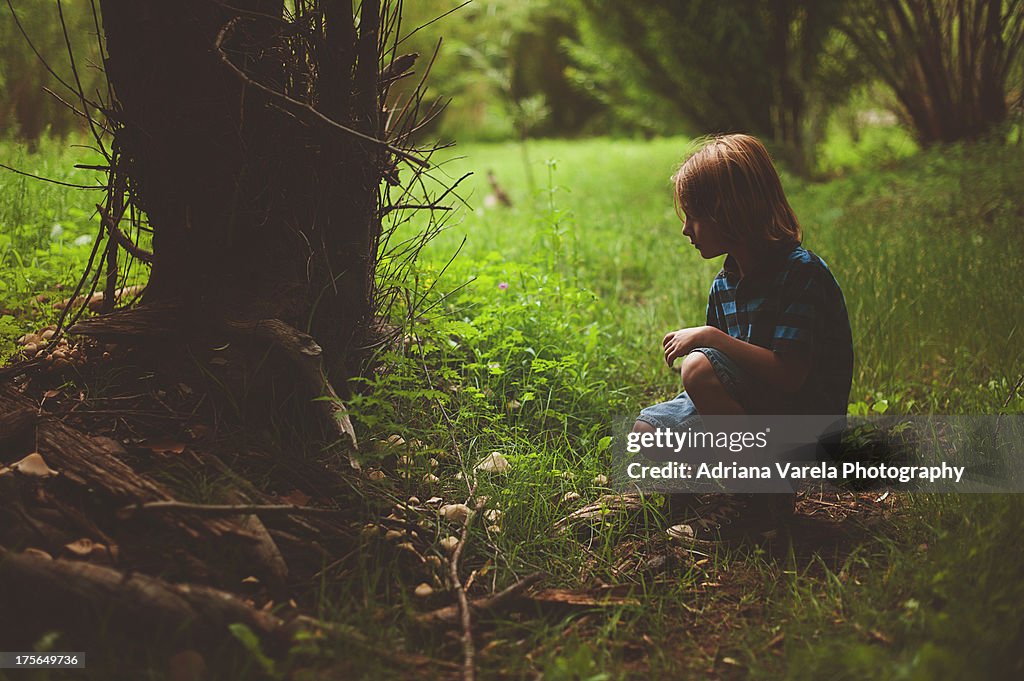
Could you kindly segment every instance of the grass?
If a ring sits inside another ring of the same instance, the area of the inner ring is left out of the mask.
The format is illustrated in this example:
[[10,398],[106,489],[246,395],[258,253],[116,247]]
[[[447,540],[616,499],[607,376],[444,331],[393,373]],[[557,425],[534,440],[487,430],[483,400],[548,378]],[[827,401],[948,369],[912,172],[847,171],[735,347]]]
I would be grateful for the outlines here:
[[[636,602],[601,609],[492,620],[481,625],[480,674],[572,679],[709,674],[725,678],[998,678],[1019,667],[1024,617],[1014,606],[1024,594],[1017,534],[1024,511],[1019,496],[906,496],[893,517],[858,536],[856,546],[816,557],[721,552],[662,581],[634,570],[625,577],[615,569],[659,541],[654,530],[609,525],[588,545],[550,531],[555,520],[606,491],[593,479],[607,472],[612,425],[678,390],[678,377],[660,359],[660,337],[669,330],[703,323],[708,287],[721,262],[701,260],[681,236],[667,181],[688,143],[683,139],[530,142],[537,187],[528,187],[518,144],[467,145],[433,172],[451,177],[475,170],[465,186],[469,207],[456,211],[413,270],[421,287],[433,285],[432,308],[409,325],[405,344],[379,356],[382,370],[352,405],[369,464],[390,468],[397,454],[410,457],[410,475],[390,475],[381,485],[397,500],[436,493],[452,501],[466,497],[466,485],[455,477],[493,450],[511,461],[509,475],[482,477],[478,491],[502,512],[499,531],[475,524],[464,562],[482,588],[501,587],[536,569],[549,574],[548,586],[575,588],[634,581]],[[828,262],[845,290],[857,354],[851,410],[883,409],[904,413],[985,414],[1024,411],[1024,399],[1011,394],[1024,361],[1019,325],[1024,316],[1021,288],[1024,159],[1019,149],[982,145],[887,155],[823,184],[784,176],[786,191],[805,228],[805,243]],[[87,194],[0,174],[0,309],[0,348],[11,354],[14,337],[52,320],[52,311],[31,301],[42,290],[58,295],[90,250],[68,239],[94,233]],[[387,645],[457,660],[459,646],[437,632],[422,632],[408,622],[415,582],[377,540],[367,540],[356,571],[326,577],[317,597],[323,615],[359,628]],[[51,147],[32,157],[7,146],[9,164],[80,183],[87,175],[66,173],[71,156]],[[356,677],[387,673],[380,660],[336,650],[332,660]],[[486,208],[488,168],[511,196],[513,208]],[[836,165],[860,158],[840,140],[828,148]],[[208,481],[185,480],[194,498],[215,498]],[[411,443],[397,450],[381,442],[395,433]],[[422,226],[416,217],[396,234],[409,235]],[[421,480],[432,471],[442,480],[430,489]],[[54,240],[47,231],[57,221],[65,231]],[[889,148],[871,136],[872,149]]]

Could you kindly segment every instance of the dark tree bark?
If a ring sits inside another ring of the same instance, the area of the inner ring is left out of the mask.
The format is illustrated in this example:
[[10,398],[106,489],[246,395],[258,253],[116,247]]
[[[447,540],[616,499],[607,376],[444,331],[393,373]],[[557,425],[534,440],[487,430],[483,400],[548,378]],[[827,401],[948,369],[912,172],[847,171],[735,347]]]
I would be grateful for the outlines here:
[[312,334],[323,348],[327,371],[337,381],[356,374],[373,320],[375,247],[380,233],[379,188],[390,158],[383,146],[358,136],[378,137],[381,100],[378,82],[380,3],[363,1],[357,32],[351,1],[299,2],[297,16],[285,18],[284,0],[181,0],[100,0],[107,51],[106,70],[116,98],[117,137],[134,200],[145,211],[153,231],[153,269],[144,302],[181,304],[191,323],[202,324],[216,317],[240,320],[276,319]]

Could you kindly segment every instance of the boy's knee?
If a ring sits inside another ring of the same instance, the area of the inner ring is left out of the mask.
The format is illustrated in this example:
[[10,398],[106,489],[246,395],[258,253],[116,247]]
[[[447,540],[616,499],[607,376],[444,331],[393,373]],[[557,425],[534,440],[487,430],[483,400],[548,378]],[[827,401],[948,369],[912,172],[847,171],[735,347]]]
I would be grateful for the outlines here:
[[688,393],[699,392],[703,389],[716,387],[720,382],[710,361],[703,352],[691,352],[683,358],[680,371],[683,384]]
[[645,421],[640,420],[636,420],[632,429],[632,432],[641,432],[639,433],[648,432],[655,433],[655,427]]

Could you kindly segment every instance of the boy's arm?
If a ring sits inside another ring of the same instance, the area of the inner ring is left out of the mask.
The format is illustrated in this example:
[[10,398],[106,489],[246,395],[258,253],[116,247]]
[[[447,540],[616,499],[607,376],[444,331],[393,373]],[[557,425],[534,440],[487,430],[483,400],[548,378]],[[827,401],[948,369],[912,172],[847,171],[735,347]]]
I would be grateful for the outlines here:
[[793,393],[800,389],[807,377],[811,366],[810,355],[797,352],[780,353],[735,338],[713,326],[703,326],[678,330],[667,334],[663,341],[666,362],[670,367],[676,359],[700,347],[708,347],[717,349],[729,356],[740,368],[765,384],[776,388],[782,393]]

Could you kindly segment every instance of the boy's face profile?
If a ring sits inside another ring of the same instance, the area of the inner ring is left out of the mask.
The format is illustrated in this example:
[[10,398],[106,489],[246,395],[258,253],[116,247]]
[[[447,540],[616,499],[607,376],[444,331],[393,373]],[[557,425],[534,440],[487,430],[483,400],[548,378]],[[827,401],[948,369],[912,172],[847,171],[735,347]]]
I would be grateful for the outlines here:
[[698,251],[704,259],[710,259],[721,255],[727,252],[727,243],[722,237],[721,231],[716,222],[709,220],[698,220],[686,215],[682,232]]

